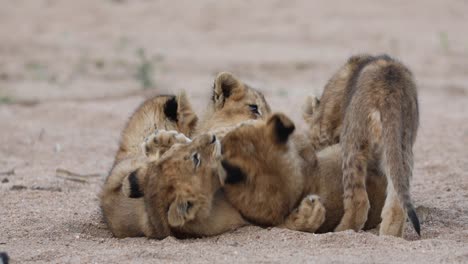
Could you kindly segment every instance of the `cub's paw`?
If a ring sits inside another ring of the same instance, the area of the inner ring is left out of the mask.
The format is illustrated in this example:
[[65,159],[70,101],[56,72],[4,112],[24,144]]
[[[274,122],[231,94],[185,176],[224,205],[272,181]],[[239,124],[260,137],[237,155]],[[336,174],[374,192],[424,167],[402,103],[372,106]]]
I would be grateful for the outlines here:
[[168,130],[156,130],[155,132],[147,137],[142,144],[142,149],[145,156],[157,159],[174,144],[179,143],[183,144],[186,143],[191,142],[191,140],[185,136],[185,135],[174,130],[166,131]]
[[286,220],[285,224],[287,228],[294,230],[308,232],[314,232],[322,225],[325,220],[325,215],[326,211],[318,195],[307,195],[301,202],[297,209],[290,214]]
[[368,214],[369,208],[370,210],[370,205],[366,190],[360,190],[354,191],[353,198],[344,198],[344,214],[339,224],[334,231],[337,232],[343,231],[351,229],[357,232],[363,228],[367,220]]

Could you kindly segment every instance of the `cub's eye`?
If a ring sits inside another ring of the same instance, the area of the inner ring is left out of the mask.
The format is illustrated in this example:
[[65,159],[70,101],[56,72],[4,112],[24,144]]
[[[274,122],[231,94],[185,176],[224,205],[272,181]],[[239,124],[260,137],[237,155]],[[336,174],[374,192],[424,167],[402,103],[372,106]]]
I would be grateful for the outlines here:
[[260,115],[261,115],[261,114],[258,109],[258,105],[254,104],[250,104],[248,105],[250,110],[253,114]]
[[201,162],[200,156],[199,153],[194,153],[192,156],[192,160],[196,168],[198,168],[200,166]]

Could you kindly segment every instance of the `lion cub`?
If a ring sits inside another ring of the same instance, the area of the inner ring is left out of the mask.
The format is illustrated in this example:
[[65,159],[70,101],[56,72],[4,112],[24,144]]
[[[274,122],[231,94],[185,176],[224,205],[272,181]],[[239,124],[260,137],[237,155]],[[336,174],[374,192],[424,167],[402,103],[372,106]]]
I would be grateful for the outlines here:
[[238,211],[225,200],[224,195],[220,189],[220,178],[223,174],[220,163],[220,156],[221,152],[219,140],[228,131],[236,127],[240,122],[265,118],[271,110],[262,93],[248,86],[230,73],[222,72],[217,75],[214,81],[211,100],[208,110],[196,130],[194,141],[186,144],[176,144],[157,162],[152,163],[146,174],[147,179],[140,188],[144,194],[147,211],[154,230],[151,237],[162,238],[171,235],[179,237],[194,236],[207,236],[220,234],[247,224]]
[[[148,170],[147,181],[144,188],[147,209],[154,226],[158,226],[160,230],[154,234],[158,239],[170,234],[180,237],[191,236],[206,236],[219,234],[247,224],[248,223],[231,204],[226,201],[224,194],[220,189],[220,183],[224,183],[225,171],[220,163],[221,157],[219,152],[211,150],[209,146],[219,147],[219,139],[223,138],[226,133],[240,126],[259,120],[266,120],[270,113],[270,108],[261,93],[247,86],[228,73],[220,73],[216,79],[214,84],[211,109],[201,127],[196,131],[200,133],[209,131],[215,134],[209,144],[206,134],[196,137],[193,142],[180,146],[176,145],[168,151],[160,161]],[[295,230],[313,232],[322,224],[325,218],[324,208],[317,196],[309,195],[299,202],[295,203],[284,219],[273,224]],[[198,147],[196,142],[199,137],[205,138],[203,147]],[[211,156],[199,153],[217,152]],[[199,150],[208,148],[210,150]]]
[[[295,127],[292,121],[283,114],[274,114],[266,121],[260,121],[243,125],[228,133],[222,141],[223,155],[222,165],[226,171],[223,188],[227,198],[241,213],[248,220],[254,223],[264,225],[275,225],[284,221],[302,199],[311,193],[319,196],[325,208],[322,212],[310,215],[312,222],[319,223],[314,231],[321,232],[332,231],[343,215],[341,158],[340,149],[337,145],[326,148],[316,154],[307,143],[307,140],[300,135],[293,135]],[[367,169],[370,176],[367,183],[372,205],[366,228],[374,228],[380,221],[380,214],[385,196],[386,180],[379,171],[376,164],[372,164]]]
[[420,234],[420,224],[410,197],[410,181],[412,176],[413,158],[412,150],[416,137],[419,119],[417,92],[411,72],[401,63],[385,55],[375,57],[367,55],[358,55],[350,58],[346,64],[333,76],[324,89],[321,101],[310,99],[308,112],[305,119],[311,124],[310,135],[312,143],[317,149],[339,142],[342,150],[343,160],[344,205],[345,213],[336,231],[349,229],[360,230],[366,222],[370,205],[366,188],[367,170],[370,160],[375,159],[379,161],[380,169],[388,177],[387,196],[382,214],[382,222],[379,234],[401,236],[407,214],[418,234]]
[[100,202],[104,217],[112,233],[117,237],[140,236],[151,233],[146,214],[143,199],[134,199],[142,196],[137,184],[138,180],[144,173],[148,162],[156,159],[165,152],[173,141],[185,142],[189,139],[183,136],[172,139],[171,135],[161,135],[160,144],[144,150],[140,149],[143,141],[157,129],[163,129],[180,131],[189,136],[192,134],[197,122],[197,117],[193,111],[185,95],[185,93],[178,96],[168,95],[157,96],[146,101],[140,106],[130,118],[122,133],[121,142],[115,158],[114,164],[100,194]]
[[[221,233],[246,223],[235,209],[227,203],[220,192],[205,199],[214,203],[209,205],[219,209],[206,221],[205,217],[196,217],[208,224],[195,223],[191,218],[185,220],[193,224],[184,226],[184,232],[180,231],[185,221],[168,222],[166,213],[159,214],[157,208],[164,204],[173,203],[172,199],[182,186],[198,186],[193,183],[187,183],[194,179],[208,177],[210,169],[199,170],[184,174],[173,174],[174,168],[167,164],[175,164],[179,156],[191,156],[196,149],[206,145],[199,143],[205,141],[198,139],[193,142],[183,134],[192,137],[197,120],[185,95],[178,98],[163,96],[157,97],[144,103],[131,118],[122,134],[122,141],[114,165],[101,194],[101,205],[104,215],[113,234],[119,237],[144,235],[150,237],[163,238],[173,233],[172,226],[175,233],[195,235],[211,235]],[[215,78],[210,109],[196,134],[212,131],[220,136],[240,122],[253,119],[261,119],[270,112],[270,108],[261,93],[251,88],[229,73],[223,72]],[[170,185],[168,194],[164,183],[159,184],[156,192],[152,189],[146,193],[145,186],[161,181]],[[200,168],[207,166],[207,168],[216,167],[216,158],[205,158]],[[158,200],[150,199],[159,191],[166,192],[167,196],[158,196]],[[163,154],[174,145],[178,145],[169,154]],[[196,212],[200,206],[196,206],[189,211]],[[175,210],[170,212],[178,212],[182,214],[186,211]],[[163,157],[164,164],[157,161]],[[172,213],[170,220],[176,219]],[[228,217],[222,221],[218,217]]]
[[[150,164],[146,172],[146,180],[139,189],[144,193],[146,206],[153,232],[149,237],[163,238],[169,235],[174,235],[178,237],[216,235],[244,225],[248,224],[234,207],[227,202],[220,187],[220,180],[224,179],[225,172],[220,163],[220,149],[219,138],[223,137],[225,133],[237,127],[240,122],[258,119],[263,120],[269,115],[270,109],[262,94],[244,84],[228,73],[220,73],[216,79],[214,84],[211,110],[198,133],[212,131],[193,138],[193,142],[188,142],[184,144],[175,144],[157,161]],[[324,218],[324,210],[316,196],[307,196],[288,217],[281,226],[292,229],[313,232],[320,226]]]

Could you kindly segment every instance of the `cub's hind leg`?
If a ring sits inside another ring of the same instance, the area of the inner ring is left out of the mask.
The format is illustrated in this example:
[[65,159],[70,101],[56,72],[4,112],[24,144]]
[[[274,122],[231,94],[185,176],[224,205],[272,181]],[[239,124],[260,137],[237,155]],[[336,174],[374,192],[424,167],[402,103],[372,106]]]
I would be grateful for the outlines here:
[[[409,181],[412,175],[413,159],[412,149],[407,150],[404,145],[402,149],[403,154],[401,160],[397,160],[399,165],[394,160],[393,164],[384,159],[384,168],[382,168],[386,175],[388,184],[387,187],[387,195],[381,215],[382,220],[379,233],[381,235],[389,235],[401,237],[403,232],[406,221],[407,210],[403,207],[406,202],[411,201],[409,195],[405,197],[404,201],[402,202],[395,188],[394,184],[406,185],[405,189],[409,189]],[[390,178],[391,173],[399,175],[399,177]],[[419,221],[417,221],[417,227],[415,227],[419,234]],[[412,204],[409,203],[408,207],[413,208]],[[402,179],[398,182],[396,179]],[[413,222],[416,220],[412,219],[410,220]],[[393,165],[391,168],[389,164]],[[413,218],[415,216],[410,214]]]
[[401,205],[398,195],[393,187],[393,186],[390,182],[387,186],[387,195],[382,213],[381,215],[382,219],[380,226],[379,235],[390,235],[400,237],[402,237],[405,224],[406,220],[406,213],[404,209]]
[[361,230],[367,220],[370,205],[366,188],[367,167],[368,155],[368,145],[357,140],[350,140],[354,142],[349,142],[348,137],[343,137],[342,144],[343,150],[342,170],[343,168],[343,182],[344,192],[343,196],[344,208],[344,214],[339,224],[335,229],[335,231],[342,231],[350,229],[357,231]]
[[303,199],[298,207],[287,217],[285,221],[280,227],[287,228],[293,230],[313,233],[322,225],[325,220],[325,208],[320,199],[317,195],[308,195]]

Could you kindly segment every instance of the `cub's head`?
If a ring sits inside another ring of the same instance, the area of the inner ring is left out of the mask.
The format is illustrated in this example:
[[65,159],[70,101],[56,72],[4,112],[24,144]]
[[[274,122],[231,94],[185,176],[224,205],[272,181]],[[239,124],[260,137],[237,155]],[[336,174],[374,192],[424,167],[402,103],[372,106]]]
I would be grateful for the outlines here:
[[246,120],[257,119],[264,119],[271,113],[271,109],[265,99],[263,94],[247,85],[230,73],[226,72],[222,72],[217,75],[214,81],[211,100],[209,110],[200,128],[200,131],[208,131],[215,128],[233,125]]
[[292,121],[283,114],[274,114],[265,121],[259,121],[242,125],[227,134],[222,140],[223,155],[222,164],[226,174],[222,180],[227,198],[241,213],[247,219],[255,223],[265,225],[275,225],[281,223],[296,203],[301,191],[302,179],[300,158],[295,146],[290,139],[295,127]]
[[202,220],[208,217],[211,210],[213,196],[216,191],[220,189],[220,183],[219,164],[221,156],[221,148],[220,143],[214,135],[210,134],[204,134],[195,138],[190,143],[173,145],[158,161],[149,165],[147,169],[146,182],[144,194],[145,202],[150,221],[155,229],[156,236],[164,237],[171,234],[171,230],[179,230],[187,223],[195,219]]

